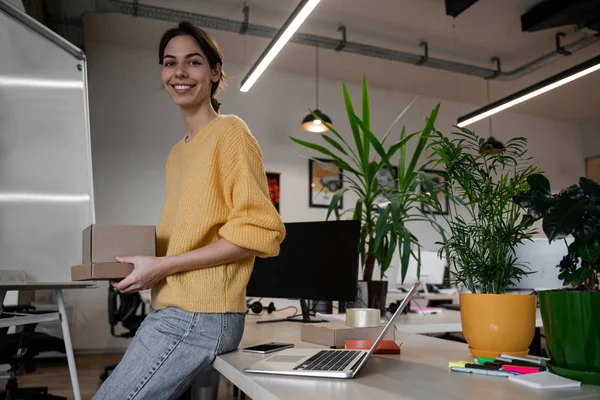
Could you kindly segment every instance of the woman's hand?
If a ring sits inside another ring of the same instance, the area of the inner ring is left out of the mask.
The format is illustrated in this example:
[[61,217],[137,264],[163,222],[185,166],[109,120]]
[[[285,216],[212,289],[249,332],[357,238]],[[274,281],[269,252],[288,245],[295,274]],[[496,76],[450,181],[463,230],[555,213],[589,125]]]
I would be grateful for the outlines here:
[[132,293],[151,288],[155,284],[166,276],[165,271],[161,264],[161,258],[148,256],[134,256],[132,257],[117,257],[117,261],[125,263],[130,263],[134,265],[134,270],[126,277],[119,281],[111,281],[111,284],[118,290],[123,293]]

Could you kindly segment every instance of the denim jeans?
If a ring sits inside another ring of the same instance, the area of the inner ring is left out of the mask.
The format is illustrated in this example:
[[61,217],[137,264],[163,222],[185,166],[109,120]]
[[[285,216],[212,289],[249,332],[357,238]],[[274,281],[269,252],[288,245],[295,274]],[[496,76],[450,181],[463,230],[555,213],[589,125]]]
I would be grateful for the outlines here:
[[177,399],[190,385],[194,379],[210,369],[216,356],[236,349],[241,341],[244,329],[245,315],[241,313],[192,313],[173,306],[160,310],[151,309],[128,348],[122,360],[94,396],[93,400],[116,399],[122,400],[159,399]]

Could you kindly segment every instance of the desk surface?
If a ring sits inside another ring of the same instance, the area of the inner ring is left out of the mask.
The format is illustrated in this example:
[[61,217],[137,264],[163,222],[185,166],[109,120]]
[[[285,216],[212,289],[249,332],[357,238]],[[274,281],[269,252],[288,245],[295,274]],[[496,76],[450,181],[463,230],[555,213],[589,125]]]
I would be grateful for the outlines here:
[[[442,312],[435,314],[423,314],[415,313],[403,314],[398,317],[395,323],[397,330],[419,334],[430,333],[462,332],[462,328],[460,311],[443,309]],[[539,308],[536,311],[536,327],[543,327],[543,322]]]
[[465,344],[433,338],[408,332],[396,331],[396,343],[402,343],[402,355],[374,355],[354,379],[338,379],[273,376],[244,373],[243,369],[254,362],[269,356],[243,352],[241,348],[269,341],[278,341],[294,343],[296,347],[317,348],[325,347],[300,341],[300,322],[280,322],[268,324],[256,324],[257,317],[248,316],[244,336],[238,350],[217,357],[213,365],[224,376],[253,399],[286,399],[295,400],[315,398],[324,399],[418,399],[494,400],[499,399],[588,399],[600,397],[600,387],[584,385],[579,388],[548,391],[536,390],[511,382],[504,378],[449,372],[447,366],[450,361],[469,360],[473,358]]

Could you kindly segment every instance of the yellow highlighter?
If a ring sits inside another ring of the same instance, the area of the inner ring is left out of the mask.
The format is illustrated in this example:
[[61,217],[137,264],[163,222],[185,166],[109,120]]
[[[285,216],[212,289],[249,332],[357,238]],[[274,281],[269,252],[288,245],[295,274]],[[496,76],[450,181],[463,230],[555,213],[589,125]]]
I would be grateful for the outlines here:
[[468,361],[456,361],[454,362],[449,362],[448,365],[449,370],[452,367],[459,367],[464,368],[467,363],[471,363]]

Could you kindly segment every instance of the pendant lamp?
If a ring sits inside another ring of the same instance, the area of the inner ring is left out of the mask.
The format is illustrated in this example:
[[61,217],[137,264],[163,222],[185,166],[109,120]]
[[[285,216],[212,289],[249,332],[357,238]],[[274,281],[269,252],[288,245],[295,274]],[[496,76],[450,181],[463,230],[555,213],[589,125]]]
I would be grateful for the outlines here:
[[[323,122],[317,118],[310,112],[303,120],[301,124],[301,128],[306,131],[314,133],[321,133],[325,132],[329,130],[327,126]],[[332,125],[331,119],[325,114],[319,110],[318,101],[319,97],[318,93],[319,87],[319,70],[318,47],[314,47],[316,48],[316,108],[313,112],[324,121],[328,124]]]
[[[492,135],[492,120],[491,115],[488,119],[489,123],[489,136],[487,140],[483,143],[478,152],[483,155],[491,154],[495,154],[499,153],[504,150],[504,144],[496,139]],[[489,81],[490,80],[486,81],[487,89],[487,101],[490,105],[490,96]]]

